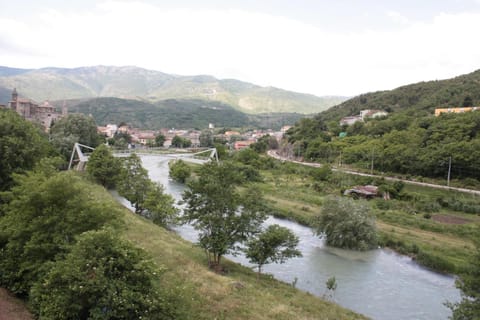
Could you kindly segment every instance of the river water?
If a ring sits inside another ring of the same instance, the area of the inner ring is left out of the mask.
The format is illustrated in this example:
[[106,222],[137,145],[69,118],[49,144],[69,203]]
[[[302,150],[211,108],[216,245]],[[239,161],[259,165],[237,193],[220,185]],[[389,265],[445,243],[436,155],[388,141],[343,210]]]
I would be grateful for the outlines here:
[[[298,247],[304,257],[291,259],[283,264],[272,264],[264,266],[264,272],[272,274],[276,278],[288,283],[296,282],[296,287],[321,297],[326,294],[326,281],[333,275],[336,279],[338,286],[333,295],[328,298],[345,307],[375,319],[390,319],[394,320],[413,319],[447,319],[452,312],[443,304],[447,301],[453,302],[461,300],[459,290],[455,288],[455,281],[453,277],[432,272],[418,265],[409,258],[384,249],[361,252],[338,249],[326,246],[323,240],[313,234],[311,229],[290,221],[269,217],[265,224],[278,224],[289,228],[301,239]],[[151,179],[163,184],[167,193],[171,194],[176,200],[180,200],[185,185],[168,180],[168,159],[160,156],[141,156],[143,165],[148,171]],[[174,228],[184,238],[192,242],[197,242],[197,232],[189,225]],[[227,257],[232,260],[247,266],[251,266],[243,255]]]

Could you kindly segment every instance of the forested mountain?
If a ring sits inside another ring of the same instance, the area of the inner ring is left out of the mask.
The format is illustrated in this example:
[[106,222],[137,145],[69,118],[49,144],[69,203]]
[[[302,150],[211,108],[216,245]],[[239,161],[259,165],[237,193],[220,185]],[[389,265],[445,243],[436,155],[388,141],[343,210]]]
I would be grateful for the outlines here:
[[[347,101],[310,119],[303,119],[288,132],[288,140],[293,147],[294,154],[310,160],[335,164],[347,164],[363,170],[406,174],[448,179],[449,167],[452,179],[471,179],[466,182],[475,187],[480,177],[480,111],[474,111],[461,114],[443,114],[435,118],[434,108],[480,105],[480,70],[470,74],[443,81],[433,81],[409,85],[394,90],[364,94]],[[378,109],[390,112],[387,117],[356,122],[354,125],[341,127],[338,121],[341,117],[348,115],[357,115],[363,109]],[[347,136],[340,139],[339,132],[346,132]]]
[[[93,99],[65,101],[70,112],[77,112],[92,115],[98,124],[117,123],[125,122],[135,127],[146,129],[175,128],[183,129],[192,128],[207,128],[210,123],[218,127],[262,127],[279,129],[283,125],[295,123],[303,115],[297,114],[278,114],[248,115],[241,112],[224,103],[194,99],[173,99],[163,100],[152,103],[135,100],[114,98],[97,98]],[[61,106],[64,101],[57,101],[56,105]]]
[[322,118],[328,120],[339,120],[341,117],[359,114],[360,110],[369,109],[376,109],[385,110],[389,112],[396,112],[408,109],[413,113],[421,115],[425,115],[432,114],[435,108],[456,107],[461,107],[466,97],[470,97],[475,105],[480,105],[480,70],[477,71],[446,80],[422,82],[400,87],[396,89],[387,91],[381,91],[359,95],[325,111],[322,114]]
[[[10,91],[16,87],[19,94],[38,101],[88,98],[99,97],[112,97],[133,99],[151,102],[169,99],[199,99],[226,103],[241,111],[252,114],[271,112],[295,112],[307,114],[320,112],[344,100],[344,97],[319,97],[312,95],[293,92],[271,87],[263,87],[236,80],[219,80],[211,76],[202,75],[196,76],[178,76],[131,66],[122,67],[106,66],[95,66],[70,69],[60,68],[26,69],[19,69],[4,67],[0,67],[0,87]],[[9,97],[0,96],[0,103],[8,102]]]

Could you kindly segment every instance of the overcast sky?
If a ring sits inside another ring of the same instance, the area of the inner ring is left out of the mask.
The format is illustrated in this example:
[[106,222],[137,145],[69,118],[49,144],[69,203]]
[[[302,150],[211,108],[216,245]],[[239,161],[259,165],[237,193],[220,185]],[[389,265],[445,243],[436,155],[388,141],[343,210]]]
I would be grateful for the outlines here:
[[60,67],[74,67],[98,65],[131,65],[181,75],[209,74],[221,79],[232,78],[257,84],[319,95],[342,95],[351,96],[366,92],[389,89],[415,82],[449,78],[480,69],[480,0],[330,0],[213,0],[129,1],[0,0],[0,65],[23,68]]

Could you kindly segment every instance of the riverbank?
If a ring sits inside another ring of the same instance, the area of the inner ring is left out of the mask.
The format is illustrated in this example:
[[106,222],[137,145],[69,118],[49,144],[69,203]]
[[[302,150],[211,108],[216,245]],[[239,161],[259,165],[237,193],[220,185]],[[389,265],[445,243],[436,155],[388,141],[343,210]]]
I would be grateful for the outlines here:
[[156,264],[166,267],[162,280],[161,286],[168,289],[180,298],[178,307],[181,318],[186,319],[318,319],[367,319],[365,317],[308,293],[299,290],[290,285],[274,279],[270,276],[264,274],[258,278],[256,273],[248,268],[227,260],[223,262],[227,271],[226,274],[221,275],[213,272],[207,267],[204,252],[198,247],[182,238],[173,232],[163,229],[125,209],[124,219],[126,227],[124,236],[149,253]]
[[[457,274],[461,273],[467,265],[470,257],[474,252],[474,246],[470,239],[480,224],[480,216],[441,206],[438,202],[454,201],[463,205],[466,209],[468,204],[478,205],[480,201],[477,196],[465,194],[449,190],[433,189],[425,186],[405,185],[402,192],[403,199],[394,199],[386,201],[381,198],[368,201],[376,217],[379,236],[379,244],[411,257],[420,264],[438,272]],[[291,220],[306,226],[311,226],[312,218],[320,213],[324,197],[333,194],[342,194],[342,190],[357,185],[386,183],[382,180],[370,177],[358,176],[340,172],[333,172],[329,178],[324,180],[317,180],[313,178],[316,168],[294,163],[280,162],[272,169],[262,171],[263,181],[258,184],[264,193],[271,211],[274,216]]]
[[[321,239],[313,234],[311,228],[283,219],[277,219],[270,217],[264,224],[275,223],[290,228],[301,240],[298,248],[303,252],[303,257],[290,260],[283,264],[271,264],[264,267],[265,272],[289,284],[295,283],[296,287],[322,298],[326,292],[326,282],[330,276],[335,276],[339,284],[335,294],[335,301],[344,306],[377,319],[383,319],[387,313],[390,319],[403,319],[407,318],[424,319],[447,319],[450,312],[442,303],[446,301],[457,301],[459,297],[452,277],[437,274],[429,271],[412,262],[410,258],[396,254],[388,250],[375,250],[364,252],[350,251],[326,247]],[[277,178],[279,190],[275,195],[281,198],[312,203],[321,207],[322,199],[317,190],[313,193],[303,192],[303,188],[312,189],[310,170],[303,172],[302,178],[296,182],[293,175],[284,181],[292,188],[280,188],[285,174],[299,175],[298,169],[303,166],[291,166],[286,163],[281,166],[275,165],[269,168],[277,167],[277,171],[267,171],[261,188],[272,186],[267,180],[271,177]],[[142,156],[142,162],[152,180],[160,182],[166,187],[166,191],[180,201],[185,185],[173,182],[168,177],[168,159],[151,156]],[[187,224],[174,229],[183,238],[193,242],[197,242],[197,232]],[[243,265],[250,267],[248,259],[241,255],[229,258]],[[311,207],[300,207],[299,211],[310,214]],[[288,193],[290,197],[283,198],[282,192]],[[272,204],[267,200],[269,206]]]

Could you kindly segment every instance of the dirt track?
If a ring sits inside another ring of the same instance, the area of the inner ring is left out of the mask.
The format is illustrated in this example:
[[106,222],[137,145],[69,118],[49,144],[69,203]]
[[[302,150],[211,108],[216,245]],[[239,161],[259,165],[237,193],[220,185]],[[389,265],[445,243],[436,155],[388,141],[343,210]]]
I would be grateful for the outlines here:
[[0,287],[0,320],[33,320],[32,316],[27,309],[23,302],[13,297],[4,289]]

